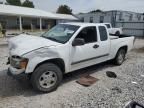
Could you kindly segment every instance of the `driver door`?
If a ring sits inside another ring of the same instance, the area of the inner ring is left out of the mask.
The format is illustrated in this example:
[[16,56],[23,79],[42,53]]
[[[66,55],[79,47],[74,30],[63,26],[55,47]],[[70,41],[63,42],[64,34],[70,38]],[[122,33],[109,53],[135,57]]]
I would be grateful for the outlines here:
[[97,33],[96,26],[91,26],[83,28],[80,32],[76,37],[77,38],[81,38],[85,40],[85,44],[80,46],[72,46],[71,53],[71,71],[79,69],[90,65],[93,64],[94,61],[96,60],[100,53],[99,54],[100,49],[99,48],[99,44],[97,40],[98,40],[97,37]]

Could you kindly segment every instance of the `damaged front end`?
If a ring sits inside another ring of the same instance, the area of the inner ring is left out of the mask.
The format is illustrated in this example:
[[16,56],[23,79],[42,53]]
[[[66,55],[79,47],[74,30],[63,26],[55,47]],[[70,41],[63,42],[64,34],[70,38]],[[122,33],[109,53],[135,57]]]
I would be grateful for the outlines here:
[[27,58],[23,58],[18,56],[12,56],[8,58],[8,63],[10,64],[9,71],[11,74],[16,75],[23,73],[24,73],[24,72],[26,68],[28,63],[28,59]]
[[[8,41],[9,47],[9,56],[7,64],[10,64],[9,71],[13,74],[15,75],[23,73],[29,73],[33,72],[33,70],[37,64],[38,63],[42,60],[43,60],[45,54],[47,54],[48,47],[52,46],[56,46],[61,44],[44,38],[42,37],[31,36],[29,35],[22,34],[20,35],[12,38]],[[43,51],[45,52],[47,53],[43,53]],[[54,54],[48,53],[52,55]],[[48,55],[45,56],[49,57]]]
[[26,69],[26,67],[28,63],[28,59],[27,58],[23,58],[18,56],[11,56],[10,59],[10,65],[15,68],[18,69]]

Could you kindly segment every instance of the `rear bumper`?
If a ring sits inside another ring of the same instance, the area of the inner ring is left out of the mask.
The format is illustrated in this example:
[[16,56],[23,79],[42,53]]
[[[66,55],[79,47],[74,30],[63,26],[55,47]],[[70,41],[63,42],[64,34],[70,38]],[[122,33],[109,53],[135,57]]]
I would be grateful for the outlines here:
[[16,76],[22,74],[26,73],[25,72],[25,70],[23,69],[19,69],[13,68],[11,65],[8,69],[7,74],[10,76]]

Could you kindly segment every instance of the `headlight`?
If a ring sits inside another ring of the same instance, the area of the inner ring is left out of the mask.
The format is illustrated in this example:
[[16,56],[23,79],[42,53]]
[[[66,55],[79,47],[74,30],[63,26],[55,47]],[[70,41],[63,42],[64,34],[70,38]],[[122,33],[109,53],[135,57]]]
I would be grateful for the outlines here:
[[28,63],[28,59],[22,59],[24,60],[20,61],[20,68],[22,69],[26,69]]
[[10,58],[10,62],[11,66],[15,67],[13,68],[22,69],[26,69],[26,67],[28,63],[28,59],[19,57],[20,56],[13,56]]

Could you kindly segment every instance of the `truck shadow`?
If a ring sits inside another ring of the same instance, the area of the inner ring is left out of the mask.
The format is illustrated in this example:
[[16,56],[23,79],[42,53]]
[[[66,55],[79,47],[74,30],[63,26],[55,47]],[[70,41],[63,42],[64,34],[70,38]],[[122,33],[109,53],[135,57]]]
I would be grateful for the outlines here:
[[135,51],[137,53],[144,53],[144,47],[140,47],[142,48],[136,48],[132,50]]
[[109,61],[107,62],[106,62],[99,64],[91,66],[78,70],[68,73],[64,75],[63,83],[61,84],[69,83],[67,82],[75,80],[83,76],[92,74],[107,68],[110,67],[114,67],[114,65]]
[[[14,78],[10,77],[6,74],[7,70],[4,70],[0,72],[0,98],[3,98],[15,96],[21,96],[21,95],[25,97],[40,95],[42,94],[40,93],[39,93],[33,90],[31,84],[29,82],[28,78],[25,76],[20,76],[16,78]],[[104,62],[106,63],[102,63],[97,65],[92,66],[82,69],[69,73],[64,75],[64,78],[61,85],[65,84],[69,82],[77,79],[83,75],[86,74],[91,74],[104,69],[108,67],[112,67],[115,66],[110,63]],[[58,92],[58,89],[57,90]]]

